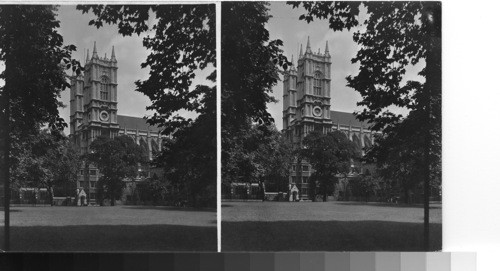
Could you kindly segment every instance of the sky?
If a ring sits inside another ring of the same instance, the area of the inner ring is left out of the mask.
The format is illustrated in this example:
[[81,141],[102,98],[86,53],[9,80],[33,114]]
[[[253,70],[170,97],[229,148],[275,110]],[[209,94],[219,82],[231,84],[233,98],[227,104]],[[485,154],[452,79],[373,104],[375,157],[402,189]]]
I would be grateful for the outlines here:
[[[354,75],[358,73],[359,64],[352,64],[351,60],[355,55],[358,49],[358,45],[352,40],[352,34],[358,30],[357,28],[340,32],[335,32],[329,28],[327,20],[316,20],[308,24],[307,22],[298,20],[299,16],[304,13],[304,8],[294,9],[283,2],[271,2],[269,13],[271,16],[266,27],[269,31],[271,40],[280,39],[284,42],[283,50],[288,59],[294,58],[294,64],[297,68],[297,63],[300,46],[301,43],[305,52],[308,37],[309,35],[312,52],[317,52],[319,48],[323,54],[327,40],[332,61],[331,109],[336,111],[351,112],[360,110],[356,103],[361,100],[361,95],[353,89],[346,86],[347,82],[345,78],[349,75]],[[275,120],[276,125],[278,129],[282,129],[282,105],[283,86],[281,80],[273,89],[273,95],[279,100],[278,103],[268,104],[268,110]],[[406,79],[422,80],[422,77],[416,75],[422,68],[424,64],[420,63],[415,67],[408,68]],[[391,108],[391,111],[405,114],[405,110],[398,108]],[[366,12],[361,8],[361,22],[366,18]]]
[[[146,107],[151,104],[149,98],[143,94],[135,91],[135,86],[134,82],[138,80],[144,80],[148,78],[149,68],[142,69],[140,65],[146,58],[149,53],[147,49],[142,46],[142,39],[144,35],[138,36],[136,35],[125,37],[119,34],[116,26],[105,25],[98,29],[94,26],[89,26],[88,23],[93,18],[88,14],[82,14],[81,11],[77,11],[75,5],[63,5],[59,7],[58,18],[60,22],[60,27],[59,32],[63,37],[65,45],[72,44],[77,47],[77,51],[73,54],[73,58],[80,60],[83,66],[84,60],[84,53],[88,48],[92,54],[94,41],[96,42],[97,50],[99,57],[104,57],[105,53],[109,59],[111,55],[112,46],[114,46],[118,67],[118,114],[131,116],[142,117],[148,115],[152,115],[153,111],[147,111]],[[61,100],[68,106],[60,109],[60,115],[69,125],[69,118],[70,110],[69,106],[70,96],[70,92],[68,88],[61,94]],[[213,84],[205,79],[212,71],[208,68],[204,70],[196,72],[196,77],[193,81],[193,87],[199,84]],[[183,116],[195,118],[196,114],[190,112],[180,112]],[[69,134],[69,128],[66,128],[64,133]]]

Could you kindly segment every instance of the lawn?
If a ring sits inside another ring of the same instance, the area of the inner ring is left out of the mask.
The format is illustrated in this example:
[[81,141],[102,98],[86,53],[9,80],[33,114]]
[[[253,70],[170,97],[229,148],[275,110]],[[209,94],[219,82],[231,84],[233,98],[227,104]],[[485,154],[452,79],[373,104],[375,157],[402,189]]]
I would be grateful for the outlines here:
[[[423,207],[387,204],[382,203],[336,202],[222,202],[222,251],[421,251],[423,242]],[[442,244],[442,210],[440,204],[432,204],[430,214],[431,250],[441,250]]]
[[[216,210],[200,210],[185,208],[142,206],[74,207],[55,207],[11,207],[11,251],[18,251],[179,251],[215,251],[217,247]],[[3,247],[3,237],[4,211],[0,210],[0,238]]]

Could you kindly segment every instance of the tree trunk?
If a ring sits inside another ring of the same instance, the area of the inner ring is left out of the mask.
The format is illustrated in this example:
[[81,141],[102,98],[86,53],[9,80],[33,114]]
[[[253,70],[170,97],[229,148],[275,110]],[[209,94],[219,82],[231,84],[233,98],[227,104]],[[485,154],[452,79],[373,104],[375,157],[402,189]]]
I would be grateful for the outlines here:
[[1,118],[1,125],[3,132],[2,136],[4,141],[2,155],[3,153],[2,166],[2,173],[1,177],[3,177],[4,189],[4,251],[10,251],[10,199],[11,195],[10,186],[10,163],[11,141],[10,103],[10,86],[9,82],[11,71],[10,58],[7,51],[6,55],[4,77],[5,75],[5,84],[3,88],[2,102],[1,106],[4,110],[4,114]]
[[[438,136],[441,140],[441,107],[440,103],[441,99],[442,82],[441,55],[441,2],[428,2],[424,4],[423,20],[424,28],[429,36],[429,42],[427,46],[426,71],[426,81],[424,87],[427,123],[424,160],[425,158],[424,175],[424,251],[430,251],[429,209],[430,184],[431,178],[431,169],[433,157],[430,156],[433,151],[432,144],[434,136]],[[437,127],[438,131],[434,131]],[[442,161],[435,161],[440,163]],[[437,135],[432,133],[438,133]]]

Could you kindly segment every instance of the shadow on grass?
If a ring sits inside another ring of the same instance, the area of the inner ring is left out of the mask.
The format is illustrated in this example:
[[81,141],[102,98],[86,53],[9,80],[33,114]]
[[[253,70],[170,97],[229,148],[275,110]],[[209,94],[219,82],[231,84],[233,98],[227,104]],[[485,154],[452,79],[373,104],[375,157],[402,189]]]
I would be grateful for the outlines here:
[[[9,209],[11,213],[16,212],[23,212],[20,210],[16,209],[12,209],[12,207],[10,208]],[[0,212],[4,212],[5,210],[5,208],[4,207],[0,207]]]
[[[211,227],[168,225],[86,225],[84,226],[39,226],[21,227],[15,226],[11,227],[11,251],[58,251],[62,252],[73,251],[99,252],[112,251],[217,251],[217,227]],[[4,238],[4,229],[0,226],[0,241]]]
[[183,207],[165,206],[161,206],[141,205],[125,205],[121,208],[128,209],[134,209],[138,210],[145,209],[157,210],[174,211],[196,212],[212,212],[216,213],[218,209],[214,208],[203,208]]
[[[222,251],[229,251],[423,251],[423,223],[413,223],[378,221],[286,221],[264,222],[246,221],[244,222],[222,222]],[[430,224],[431,242],[431,251],[442,250],[442,224]]]
[[[341,201],[337,201],[336,204],[343,205],[349,205],[354,206],[358,205],[363,206],[387,207],[400,208],[423,208],[423,204],[403,204],[405,203],[397,204],[393,203],[375,202],[363,202]],[[441,204],[439,204],[435,203],[430,206],[429,209],[442,209]]]

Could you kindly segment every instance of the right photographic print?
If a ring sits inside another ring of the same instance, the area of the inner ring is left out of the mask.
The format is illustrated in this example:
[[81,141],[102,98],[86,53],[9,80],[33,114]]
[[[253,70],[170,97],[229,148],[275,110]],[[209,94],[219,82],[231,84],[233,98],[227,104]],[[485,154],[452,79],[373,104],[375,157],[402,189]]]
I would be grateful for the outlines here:
[[222,251],[437,251],[442,249],[442,132],[441,95],[442,85],[441,2],[221,2],[221,54],[222,186],[221,227]]

